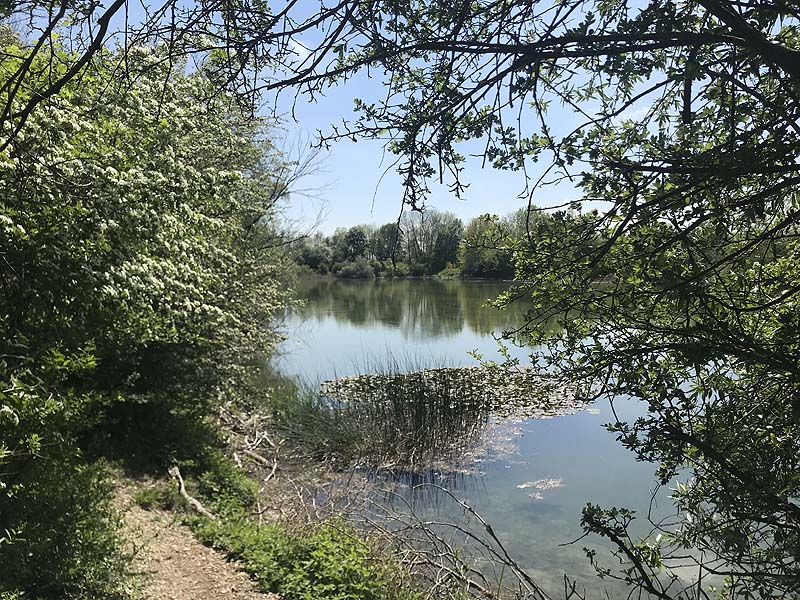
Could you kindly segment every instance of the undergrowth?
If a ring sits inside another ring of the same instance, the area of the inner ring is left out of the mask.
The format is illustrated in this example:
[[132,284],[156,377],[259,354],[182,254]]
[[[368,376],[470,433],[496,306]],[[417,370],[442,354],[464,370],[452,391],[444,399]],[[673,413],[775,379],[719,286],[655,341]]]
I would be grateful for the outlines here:
[[305,528],[293,529],[279,523],[258,527],[244,517],[229,517],[216,521],[198,517],[192,520],[192,526],[197,536],[206,543],[224,551],[241,562],[245,570],[256,579],[262,591],[278,593],[285,600],[414,600],[420,596],[403,581],[403,574],[398,565],[367,540],[362,539],[351,527],[341,521],[333,520]]
[[[284,523],[258,524],[251,516],[255,509],[258,491],[255,483],[220,451],[206,459],[207,469],[193,481],[187,483],[191,490],[218,519],[214,520],[198,515],[187,515],[185,521],[200,540],[238,561],[246,572],[256,581],[261,591],[278,593],[283,600],[417,600],[421,597],[408,582],[408,574],[402,566],[387,553],[342,520],[332,519],[311,525],[295,526]],[[139,490],[134,499],[144,508],[181,508],[182,500],[171,485],[161,483]]]

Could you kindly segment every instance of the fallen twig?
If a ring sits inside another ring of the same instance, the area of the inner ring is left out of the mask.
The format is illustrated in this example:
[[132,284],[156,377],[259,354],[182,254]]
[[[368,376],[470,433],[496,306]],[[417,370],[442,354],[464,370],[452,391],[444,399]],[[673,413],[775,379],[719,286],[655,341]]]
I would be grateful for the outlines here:
[[265,466],[270,466],[270,461],[266,458],[259,454],[251,450],[247,449],[243,449],[242,454]]
[[168,469],[169,475],[177,480],[179,493],[194,510],[200,514],[212,520],[216,520],[216,516],[209,511],[197,500],[186,492],[185,484],[178,467],[174,466]]
[[266,482],[270,481],[274,476],[277,469],[277,459],[273,459],[273,463],[271,471],[264,480]]

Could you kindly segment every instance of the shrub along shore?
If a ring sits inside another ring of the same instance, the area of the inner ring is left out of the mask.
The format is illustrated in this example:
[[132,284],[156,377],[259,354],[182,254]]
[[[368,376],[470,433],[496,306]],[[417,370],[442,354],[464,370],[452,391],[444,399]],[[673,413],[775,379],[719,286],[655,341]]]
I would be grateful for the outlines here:
[[[286,200],[291,163],[272,145],[275,123],[253,118],[247,108],[222,92],[212,73],[167,61],[159,49],[136,48],[123,57],[130,79],[118,71],[121,57],[104,50],[57,94],[42,101],[13,140],[0,148],[0,482],[0,598],[130,600],[136,596],[115,502],[115,479],[157,478],[173,499],[176,492],[166,470],[177,466],[188,489],[216,518],[195,515],[188,520],[199,537],[239,559],[264,590],[280,591],[283,598],[414,598],[400,581],[403,570],[371,543],[333,521],[296,526],[290,522],[263,524],[257,485],[231,455],[230,430],[219,415],[245,411],[267,413],[273,390],[259,379],[279,336],[269,325],[292,301],[278,207]],[[70,57],[69,48],[54,40],[49,54],[35,54],[11,29],[0,29],[4,68],[0,83],[21,72],[27,85],[18,86],[15,101],[22,107],[41,82],[57,79]],[[164,497],[144,490],[142,500]]]

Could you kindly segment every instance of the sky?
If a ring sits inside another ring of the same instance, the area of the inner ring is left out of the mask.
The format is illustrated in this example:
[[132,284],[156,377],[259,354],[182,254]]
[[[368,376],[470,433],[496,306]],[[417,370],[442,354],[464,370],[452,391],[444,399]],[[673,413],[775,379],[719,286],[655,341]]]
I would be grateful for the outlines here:
[[[402,207],[403,183],[393,164],[398,158],[384,150],[384,141],[360,139],[356,142],[345,140],[333,143],[329,149],[320,151],[314,170],[296,185],[297,191],[292,195],[287,212],[288,219],[300,229],[316,226],[315,230],[328,234],[339,228],[365,223],[378,225],[396,220]],[[283,118],[284,149],[292,156],[297,156],[299,147],[318,137],[318,130],[329,133],[332,124],[341,123],[343,119],[354,120],[353,98],[379,99],[384,89],[380,76],[370,78],[360,75],[335,88],[312,104],[301,98],[293,104],[293,98],[285,93],[275,102]],[[448,188],[448,179],[441,185],[431,182],[431,195],[427,204],[431,208],[455,213],[464,221],[487,212],[502,215],[527,205],[527,200],[519,197],[526,187],[523,174],[482,167],[481,158],[468,159],[464,180],[470,185],[460,201]],[[577,198],[580,194],[570,183],[540,189],[532,200],[537,206],[544,207],[559,205]],[[554,109],[551,116],[555,119],[570,120],[570,115],[563,109]],[[544,166],[531,164],[528,171],[538,176]]]
[[[315,168],[296,185],[285,212],[288,224],[296,230],[330,233],[337,228],[367,223],[378,225],[396,221],[402,208],[403,185],[394,165],[397,158],[384,150],[384,141],[362,139],[357,141],[345,140],[334,143],[329,149],[320,150],[315,160]],[[318,132],[330,132],[332,124],[355,119],[353,98],[375,101],[385,96],[384,75],[378,71],[371,78],[362,72],[310,103],[302,96],[293,103],[293,95],[285,92],[277,98],[264,98],[265,108],[276,106],[283,120],[279,144],[290,158],[308,155],[309,142],[318,138]],[[468,159],[462,179],[469,186],[460,200],[447,188],[452,181],[447,179],[441,184],[430,182],[431,191],[427,207],[453,212],[465,221],[485,213],[504,215],[528,204],[524,175],[518,172],[498,171],[483,165],[480,156]],[[578,198],[581,193],[567,181],[558,185],[539,188],[532,199],[533,204],[544,208],[563,205]],[[548,115],[548,125],[555,134],[565,133],[576,124],[575,116],[566,108],[552,102]],[[528,174],[535,180],[549,164],[545,156],[542,164],[527,164]],[[483,146],[476,142],[461,154],[479,153]],[[300,0],[299,7],[309,10],[316,5]],[[137,18],[136,3],[131,3],[133,19]],[[309,49],[315,45],[310,41],[300,40]],[[307,50],[300,45],[297,50],[301,56]]]

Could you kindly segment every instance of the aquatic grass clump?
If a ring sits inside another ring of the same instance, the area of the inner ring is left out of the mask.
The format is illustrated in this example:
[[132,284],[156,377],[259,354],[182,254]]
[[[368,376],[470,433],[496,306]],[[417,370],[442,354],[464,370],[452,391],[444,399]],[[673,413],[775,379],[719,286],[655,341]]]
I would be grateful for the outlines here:
[[441,406],[478,407],[494,416],[544,419],[573,413],[585,406],[584,402],[577,399],[573,389],[552,378],[544,376],[529,368],[508,368],[498,365],[486,365],[469,367],[431,368],[413,372],[364,375],[346,377],[324,382],[319,389],[323,395],[350,403],[372,403],[379,404],[387,401],[394,405],[404,405],[410,400],[418,399]]
[[470,390],[470,385],[456,369],[430,369],[408,373],[367,375],[324,382],[319,391],[345,415],[358,423],[364,435],[360,456],[362,461],[376,465],[393,464],[404,467],[429,467],[441,462],[452,462],[478,443],[490,417],[490,407]]
[[339,462],[350,462],[357,456],[363,436],[358,423],[349,412],[329,399],[303,391],[296,390],[291,394],[270,399],[273,426],[290,444],[298,454],[320,460],[331,460]]
[[496,366],[427,369],[410,372],[389,372],[340,378],[322,383],[318,394],[299,394],[274,404],[275,425],[290,440],[310,454],[365,466],[422,469],[441,465],[458,466],[478,447],[489,424],[499,418],[547,418],[574,412],[583,406],[568,389],[527,369],[509,370]]

